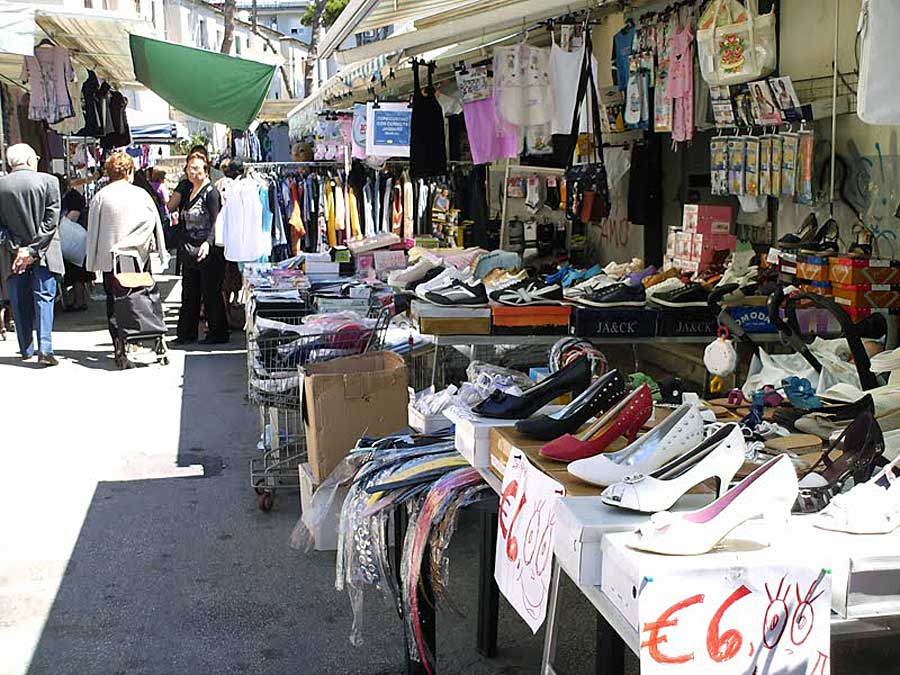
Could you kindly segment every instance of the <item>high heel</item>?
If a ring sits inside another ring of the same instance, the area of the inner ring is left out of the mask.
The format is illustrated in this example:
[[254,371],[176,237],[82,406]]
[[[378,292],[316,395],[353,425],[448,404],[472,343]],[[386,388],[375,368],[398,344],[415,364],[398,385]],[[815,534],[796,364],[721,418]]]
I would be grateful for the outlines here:
[[573,392],[578,395],[590,385],[591,377],[591,367],[587,357],[581,356],[532,387],[519,396],[496,390],[486,399],[472,409],[475,414],[485,417],[504,419],[523,419],[530,416],[562,394]]
[[602,501],[609,505],[642,512],[654,512],[667,510],[691,488],[710,480],[716,482],[716,499],[724,496],[732,479],[743,464],[746,448],[743,434],[738,424],[726,424],[694,448],[648,475],[636,474],[628,476],[623,480],[608,487],[601,495]]
[[551,415],[541,415],[516,422],[516,428],[519,432],[540,440],[549,441],[576,430],[582,426],[587,420],[601,412],[608,410],[625,395],[625,380],[617,370],[612,370],[596,380],[580,395],[558,412]]
[[544,445],[539,452],[542,456],[559,461],[572,461],[591,457],[605,450],[614,439],[626,434],[633,439],[650,416],[653,409],[652,394],[648,386],[644,384],[622,399],[586,429],[577,435],[566,434]]
[[760,467],[714,502],[701,509],[685,513],[673,513],[666,511],[653,514],[649,523],[639,528],[634,539],[629,544],[632,548],[670,555],[699,555],[708,552],[737,527],[747,521],[761,516],[765,522],[765,535],[774,538],[782,532],[790,515],[790,506],[795,500],[798,489],[797,477],[790,459],[785,455],[779,455]]
[[674,411],[664,420],[650,431],[620,451],[598,455],[573,462],[567,468],[569,473],[586,482],[597,485],[611,485],[633,474],[650,474],[677,457],[687,452],[703,441],[703,422],[698,407],[686,403]]
[[814,523],[818,528],[855,534],[888,534],[900,526],[900,455],[869,481],[855,486],[846,493],[836,495],[822,512],[815,517]]
[[[871,476],[876,462],[884,452],[884,439],[880,428],[871,411],[865,408],[846,428],[836,440],[825,449],[817,462],[801,477],[799,495],[793,509],[794,513],[816,513],[825,508],[834,496],[842,492],[847,481],[852,478],[855,484],[866,482]],[[832,459],[831,454],[836,451],[842,452],[837,458]]]

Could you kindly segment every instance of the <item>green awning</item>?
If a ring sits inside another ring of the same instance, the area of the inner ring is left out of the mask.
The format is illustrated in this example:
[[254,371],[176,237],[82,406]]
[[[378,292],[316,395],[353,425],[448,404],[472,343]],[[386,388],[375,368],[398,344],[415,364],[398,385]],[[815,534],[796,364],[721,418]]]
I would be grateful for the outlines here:
[[169,43],[132,34],[129,39],[134,70],[137,79],[178,110],[202,120],[221,123],[236,129],[246,129],[254,120],[264,101],[275,71],[274,66],[238,58],[228,55]]

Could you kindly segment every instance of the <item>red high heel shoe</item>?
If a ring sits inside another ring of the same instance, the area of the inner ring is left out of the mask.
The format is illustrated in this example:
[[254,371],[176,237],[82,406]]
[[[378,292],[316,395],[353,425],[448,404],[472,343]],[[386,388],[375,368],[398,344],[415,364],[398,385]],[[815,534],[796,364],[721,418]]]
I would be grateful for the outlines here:
[[541,456],[560,461],[568,462],[594,456],[606,450],[613,440],[624,435],[630,443],[634,441],[643,425],[651,416],[653,409],[652,393],[645,383],[635,390],[607,412],[583,432],[577,435],[566,434],[543,446],[540,451]]

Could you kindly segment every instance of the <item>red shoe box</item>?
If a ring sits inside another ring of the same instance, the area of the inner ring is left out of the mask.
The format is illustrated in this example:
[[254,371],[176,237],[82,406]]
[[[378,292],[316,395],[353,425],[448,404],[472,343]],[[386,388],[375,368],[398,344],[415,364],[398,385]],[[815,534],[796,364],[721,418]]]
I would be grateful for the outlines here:
[[729,235],[733,233],[733,209],[729,206],[724,206],[700,204],[685,204],[683,208],[683,231],[692,234],[719,235]]
[[843,284],[900,284],[900,261],[868,258],[831,257],[829,261],[829,277],[831,281]]
[[494,334],[517,335],[541,334],[548,335],[568,335],[572,307],[567,305],[554,305],[552,306],[526,306],[522,307],[496,306],[491,308]]
[[797,255],[797,277],[806,281],[826,282],[831,281],[829,274],[830,273],[829,258],[827,257],[803,254]]
[[900,286],[896,285],[862,284],[850,284],[832,283],[832,291],[835,302],[843,307],[847,307],[855,309],[900,309]]

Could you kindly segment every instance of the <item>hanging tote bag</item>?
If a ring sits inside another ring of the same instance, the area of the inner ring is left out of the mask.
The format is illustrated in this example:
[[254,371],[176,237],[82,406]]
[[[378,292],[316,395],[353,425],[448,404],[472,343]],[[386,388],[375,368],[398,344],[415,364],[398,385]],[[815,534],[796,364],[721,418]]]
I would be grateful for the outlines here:
[[857,112],[860,119],[868,124],[889,125],[900,124],[900,89],[896,85],[897,65],[900,60],[900,4],[895,0],[863,0],[858,27],[859,51],[859,71]]
[[758,0],[745,0],[746,7],[737,0],[712,0],[701,18],[697,33],[698,54],[702,77],[709,85],[729,85],[745,83],[765,77],[773,72],[776,64],[777,48],[774,12],[760,15],[758,9]]
[[[600,110],[591,59],[593,49],[590,29],[586,27],[584,55],[576,98],[570,137],[573,151],[569,156],[567,174],[570,185],[578,185],[577,191],[580,201],[575,211],[579,220],[585,223],[598,223],[608,216],[611,208],[607,175],[604,158]],[[584,167],[573,168],[574,148],[578,138],[580,126],[580,113],[589,91],[590,95],[589,107],[591,116],[592,156],[591,161]]]

